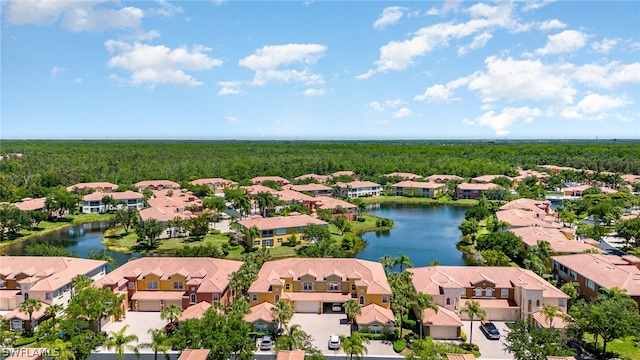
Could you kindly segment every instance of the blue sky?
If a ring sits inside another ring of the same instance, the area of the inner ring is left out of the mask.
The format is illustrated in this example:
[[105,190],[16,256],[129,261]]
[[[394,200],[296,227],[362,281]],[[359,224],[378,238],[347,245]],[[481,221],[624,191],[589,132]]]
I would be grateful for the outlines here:
[[1,2],[1,139],[423,139],[640,138],[640,1],[519,1],[515,2],[421,1],[275,1],[62,1],[22,0]]

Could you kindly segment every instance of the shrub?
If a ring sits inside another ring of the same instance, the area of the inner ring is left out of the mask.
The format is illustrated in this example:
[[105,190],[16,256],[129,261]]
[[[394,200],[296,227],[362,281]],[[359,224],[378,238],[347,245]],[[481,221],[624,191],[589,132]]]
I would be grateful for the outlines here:
[[26,345],[33,343],[37,340],[35,336],[33,337],[22,337],[16,340],[15,341],[13,345],[16,347],[18,347]]
[[387,340],[391,341],[395,338],[394,334],[386,334],[366,333],[358,333],[364,338],[366,338],[372,340]]
[[467,336],[465,332],[461,330],[460,338],[463,343],[465,343],[467,340]]
[[367,220],[363,217],[357,217],[356,221],[357,220],[359,222],[364,222]]
[[406,341],[404,340],[397,340],[393,342],[393,348],[396,353],[399,353],[405,349],[406,345]]
[[479,351],[479,346],[476,344],[463,343],[461,347],[465,350],[468,351]]

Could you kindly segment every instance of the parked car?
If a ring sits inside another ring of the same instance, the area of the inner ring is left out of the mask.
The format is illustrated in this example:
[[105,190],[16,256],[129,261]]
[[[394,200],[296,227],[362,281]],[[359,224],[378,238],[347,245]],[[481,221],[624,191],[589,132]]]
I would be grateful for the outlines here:
[[328,344],[328,348],[331,350],[336,350],[340,348],[340,337],[337,335],[334,334],[330,336]]
[[269,335],[265,335],[262,339],[260,345],[260,350],[271,350],[272,347],[274,343],[273,337]]
[[168,334],[172,334],[176,329],[177,322],[168,322],[170,323],[166,324],[164,328],[166,333]]
[[335,312],[341,312],[342,310],[342,305],[339,303],[333,303],[332,306],[332,311]]
[[494,324],[490,322],[484,322],[486,323],[482,323],[480,327],[482,331],[488,339],[493,340],[499,340],[500,338],[500,334],[498,330]]

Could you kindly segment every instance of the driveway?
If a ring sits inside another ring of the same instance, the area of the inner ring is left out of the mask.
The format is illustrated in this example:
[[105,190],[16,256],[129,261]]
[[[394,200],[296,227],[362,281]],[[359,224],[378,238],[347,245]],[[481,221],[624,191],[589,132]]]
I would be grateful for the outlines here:
[[[126,318],[121,321],[112,322],[102,327],[104,328],[101,329],[107,333],[120,331],[123,327],[128,325],[126,332],[126,334],[135,334],[138,338],[138,344],[147,343],[151,343],[151,335],[148,333],[149,329],[163,329],[167,322],[168,321],[160,319],[160,312],[134,312],[128,311],[126,317]],[[113,349],[109,350],[104,348],[99,348],[98,351],[107,353],[115,351]],[[150,349],[141,349],[140,352],[152,352]]]
[[[504,321],[492,321],[501,334],[500,340],[488,340],[480,328],[480,321],[477,320],[473,322],[474,329],[473,330],[473,342],[479,346],[479,350],[481,354],[481,359],[513,359],[513,355],[505,351],[503,342],[509,329]],[[463,330],[469,339],[470,331],[470,321],[463,321]]]

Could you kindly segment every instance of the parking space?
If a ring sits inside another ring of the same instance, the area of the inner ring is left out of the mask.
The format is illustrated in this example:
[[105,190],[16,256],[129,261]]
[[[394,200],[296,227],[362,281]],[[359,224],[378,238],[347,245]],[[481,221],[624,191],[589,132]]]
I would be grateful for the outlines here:
[[[497,328],[500,333],[500,340],[491,340],[487,338],[480,328],[481,322],[477,320],[473,322],[473,343],[478,344],[481,355],[480,359],[513,359],[513,355],[510,353],[505,351],[503,342],[507,333],[508,333],[509,329],[504,321],[493,321],[493,323]],[[469,321],[463,321],[463,330],[467,336],[467,339],[470,336],[471,322]]]
[[[151,336],[149,333],[149,329],[163,329],[167,322],[168,321],[160,319],[160,312],[127,312],[127,317],[121,321],[112,322],[102,327],[104,328],[101,329],[109,334],[111,331],[116,332],[120,331],[123,327],[128,325],[126,332],[128,334],[135,334],[138,338],[138,344],[147,343],[151,343]],[[100,347],[99,352],[105,352],[114,351],[102,348]],[[148,352],[152,350],[141,349],[141,352]]]
[[348,322],[345,314],[337,314],[329,313],[320,315],[316,314],[295,313],[289,324],[289,326],[296,324],[300,325],[305,332],[313,337],[313,342],[314,346],[326,354],[345,354],[341,351],[328,350],[328,341],[331,334],[348,336],[350,334]]

